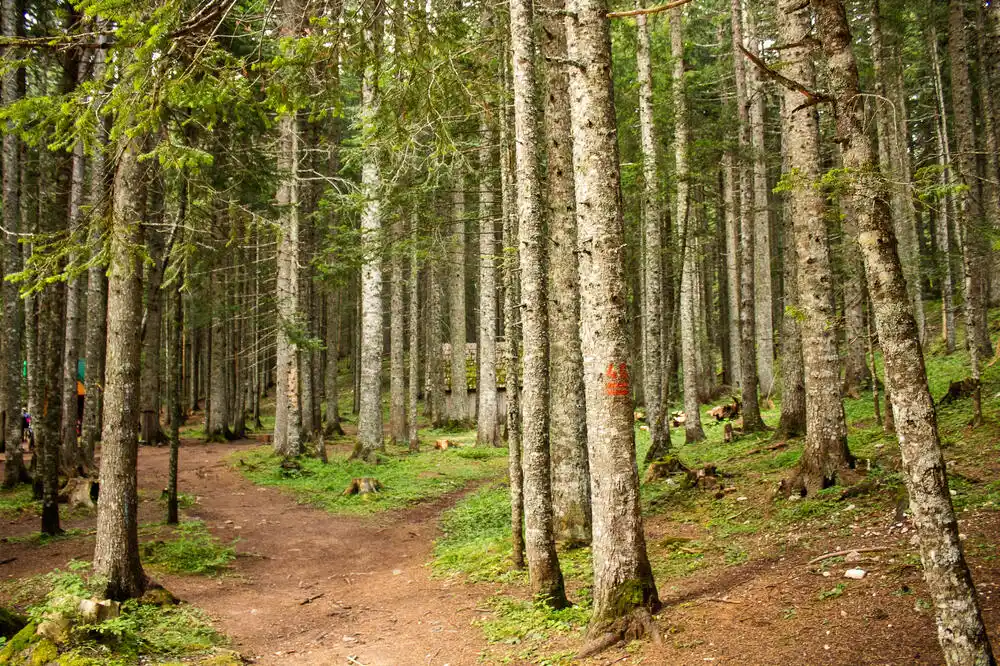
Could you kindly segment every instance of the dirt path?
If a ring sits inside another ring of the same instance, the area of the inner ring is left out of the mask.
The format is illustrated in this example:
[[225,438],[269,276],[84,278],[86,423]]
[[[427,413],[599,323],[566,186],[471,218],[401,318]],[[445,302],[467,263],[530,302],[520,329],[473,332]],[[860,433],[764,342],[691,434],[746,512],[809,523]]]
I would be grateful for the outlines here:
[[[485,643],[479,630],[470,624],[489,589],[430,577],[428,562],[440,512],[454,501],[454,497],[384,516],[361,518],[338,516],[300,505],[279,490],[254,486],[229,467],[226,456],[256,444],[245,442],[233,444],[192,445],[182,448],[180,489],[199,498],[186,515],[203,519],[211,532],[225,542],[238,537],[233,574],[218,578],[163,576],[158,578],[180,598],[207,611],[234,641],[234,647],[259,664],[363,664],[367,666],[474,664]],[[40,547],[21,544],[0,544],[0,559],[18,558],[0,569],[3,578],[24,576],[62,566],[71,558],[91,558],[94,538],[84,536]],[[142,520],[154,520],[162,505],[153,499],[166,484],[167,450],[142,447],[140,454],[140,488],[148,499],[142,503]],[[37,531],[36,519],[5,526],[4,534]],[[92,519],[67,525],[87,529],[93,525]]]

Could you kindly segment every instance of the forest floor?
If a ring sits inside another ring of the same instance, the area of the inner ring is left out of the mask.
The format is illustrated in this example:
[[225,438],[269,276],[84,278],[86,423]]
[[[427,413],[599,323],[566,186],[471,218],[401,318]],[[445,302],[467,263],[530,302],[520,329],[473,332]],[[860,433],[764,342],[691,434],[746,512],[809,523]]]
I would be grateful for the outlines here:
[[[180,455],[185,520],[201,520],[218,544],[235,548],[235,559],[206,575],[177,575],[150,564],[150,574],[185,601],[203,610],[251,663],[384,666],[503,664],[777,665],[940,664],[942,659],[899,470],[898,447],[872,418],[871,393],[845,401],[851,445],[865,480],[851,488],[835,487],[796,502],[774,497],[778,481],[791,472],[801,452],[802,441],[773,442],[768,434],[723,442],[723,426],[704,416],[708,440],[687,445],[675,430],[675,450],[687,467],[718,466],[718,485],[708,489],[688,487],[681,477],[642,486],[648,548],[664,609],[658,615],[663,645],[638,640],[579,663],[571,658],[582,643],[589,606],[589,552],[585,548],[560,553],[573,608],[554,612],[529,601],[525,574],[510,569],[509,510],[501,453],[472,455],[475,449],[431,450],[412,457],[396,451],[375,473],[391,480],[384,495],[370,500],[341,498],[344,478],[365,473],[344,463],[351,439],[330,446],[331,465],[303,459],[302,468],[286,474],[256,441],[208,445],[186,440]],[[985,426],[970,430],[968,398],[938,409],[959,525],[993,643],[1000,646],[1000,364],[984,371]],[[49,541],[37,537],[38,513],[11,493],[0,493],[0,606],[25,607],[38,575],[93,556],[93,513],[70,512],[65,517],[66,536]],[[167,449],[142,447],[140,454],[140,539],[147,544],[174,538],[162,523]],[[951,381],[965,377],[966,359],[961,353],[928,357],[933,395],[940,399]],[[640,460],[649,441],[640,421],[637,431]],[[861,581],[843,577],[849,567],[867,572]],[[856,551],[814,562],[818,556],[839,551]],[[774,426],[778,412],[771,408],[764,416]]]

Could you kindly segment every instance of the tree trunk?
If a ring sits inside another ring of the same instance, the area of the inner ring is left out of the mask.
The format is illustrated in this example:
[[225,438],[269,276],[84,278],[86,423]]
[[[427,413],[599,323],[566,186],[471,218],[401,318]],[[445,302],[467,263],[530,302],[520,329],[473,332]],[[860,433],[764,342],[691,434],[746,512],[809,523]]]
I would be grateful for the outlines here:
[[[520,407],[519,352],[521,339],[518,306],[519,300],[519,262],[517,240],[517,223],[513,166],[511,151],[511,133],[513,122],[508,105],[504,105],[500,123],[501,143],[501,203],[504,288],[504,337],[506,346],[504,383],[506,402],[505,418],[508,450],[508,463],[510,490],[512,541],[512,564],[518,570],[525,568],[524,510],[522,454]],[[509,98],[510,80],[510,51],[504,44],[504,86]]]
[[404,260],[402,249],[405,233],[403,218],[401,213],[396,213],[391,226],[393,243],[391,248],[390,307],[390,396],[389,426],[391,441],[398,446],[407,446],[408,440],[406,397],[405,343],[405,303]]
[[844,343],[845,353],[843,394],[857,399],[867,379],[867,366],[864,342],[866,335],[864,304],[867,299],[862,260],[855,240],[857,233],[855,214],[852,202],[845,197],[841,202],[841,210],[843,237],[842,246],[844,317]]
[[161,386],[160,377],[160,358],[162,343],[163,296],[161,286],[169,251],[162,227],[164,222],[164,195],[161,189],[166,185],[157,168],[153,175],[150,196],[151,222],[145,235],[152,265],[148,267],[145,283],[145,310],[141,335],[142,359],[140,378],[141,419],[140,438],[146,445],[159,445],[167,440],[160,423]]
[[140,363],[140,333],[142,313],[142,273],[139,253],[143,242],[142,220],[145,214],[145,175],[137,159],[141,151],[140,140],[133,138],[126,143],[118,159],[112,206],[108,300],[105,412],[100,469],[100,482],[94,562],[94,573],[106,581],[104,597],[120,600],[142,596],[147,581],[139,560],[137,470],[139,424],[138,395]]
[[[181,289],[184,279],[184,274],[182,270],[177,276],[177,282],[171,290],[173,303],[172,310],[173,320],[168,328],[169,362],[169,379],[168,410],[170,418],[170,448],[168,472],[167,523],[176,525],[179,521],[178,498],[178,465],[182,416],[183,384],[182,378],[184,349],[182,335],[184,323],[182,293]],[[185,178],[180,185],[180,208],[177,219],[182,223],[185,219],[187,200],[187,182]]]
[[[361,323],[358,440],[351,457],[373,461],[376,451],[384,449],[381,393],[383,348],[382,259],[378,250],[381,244],[383,218],[382,181],[375,154],[369,149],[363,158],[361,187],[366,199],[361,219],[362,241],[365,259],[361,271]],[[364,40],[367,53],[362,86],[361,115],[367,131],[371,131],[380,105],[378,85],[383,27],[383,4],[377,0],[372,0],[366,9],[367,17],[364,33]]]
[[[771,273],[771,256],[769,190],[768,186],[765,135],[765,112],[767,93],[764,76],[754,67],[748,83],[752,88],[750,95],[749,117],[753,160],[753,196],[755,280],[755,323],[758,379],[760,392],[766,397],[773,394],[775,382],[774,359],[773,291]],[[759,57],[763,57],[761,45],[764,39],[757,31],[752,4],[747,3],[744,16],[751,48]],[[746,216],[752,211],[745,211]]]
[[338,379],[342,297],[342,289],[328,289],[327,298],[325,389],[326,400],[325,431],[326,436],[337,436],[345,434],[340,422],[338,404],[339,394]]
[[226,340],[225,297],[225,288],[219,284],[224,280],[217,265],[210,273],[210,306],[212,310],[210,338],[210,389],[206,423],[206,441],[225,441],[230,435],[229,427],[230,415],[228,407],[229,403],[229,393],[227,383],[227,368],[230,361]]
[[526,531],[526,550],[532,594],[554,608],[561,608],[567,605],[562,574],[556,552],[550,474],[549,425],[548,309],[546,282],[546,239],[543,232],[542,199],[539,154],[539,132],[532,8],[530,0],[512,0],[510,4],[510,30],[513,55],[513,73],[516,191],[520,271],[524,385],[522,399],[521,428],[523,440],[524,504]]
[[407,434],[409,450],[414,453],[419,451],[418,420],[418,401],[420,389],[420,309],[419,288],[420,282],[419,241],[419,217],[413,213],[410,218],[411,232],[411,244],[409,298],[409,318],[408,339],[409,347],[408,370],[408,430]]
[[[801,313],[801,331],[806,399],[806,441],[799,467],[786,490],[791,493],[812,494],[843,479],[842,471],[854,463],[847,449],[847,434],[841,395],[840,363],[835,336],[832,269],[825,216],[824,195],[817,186],[820,178],[819,119],[815,104],[801,109],[802,94],[785,88],[782,124],[788,143],[788,167],[793,181],[790,195],[797,266],[798,306]],[[808,38],[810,33],[808,13],[800,10],[790,13],[784,4],[784,11],[778,13],[782,23],[782,43],[792,45],[784,52],[786,76],[812,90],[816,80]]]
[[938,40],[936,32],[932,26],[928,33],[928,45],[931,56],[936,103],[936,119],[935,128],[938,152],[938,165],[940,169],[939,182],[945,193],[938,200],[939,215],[936,227],[936,240],[941,263],[942,321],[942,336],[945,341],[948,354],[954,352],[957,345],[957,333],[955,320],[953,256],[953,245],[951,231],[954,221],[954,199],[950,191],[953,178],[952,174],[947,112],[938,53]]
[[880,167],[895,185],[892,192],[894,232],[899,242],[899,252],[921,341],[924,341],[924,319],[921,292],[920,260],[910,182],[908,145],[905,141],[905,108],[897,106],[889,99],[886,48],[882,35],[880,0],[872,0],[871,11],[871,42],[877,129]]
[[966,187],[965,191],[958,194],[961,221],[964,234],[963,264],[965,288],[965,303],[966,341],[970,356],[971,377],[975,387],[973,397],[973,424],[977,425],[983,422],[980,380],[981,357],[991,351],[980,344],[981,330],[987,326],[983,288],[986,265],[985,260],[987,231],[985,224],[978,172],[972,87],[969,73],[964,0],[949,0],[949,55],[951,70],[952,103],[958,151],[957,164],[960,183]]
[[465,259],[466,215],[464,176],[458,174],[453,185],[454,189],[452,196],[452,222],[451,231],[448,241],[448,283],[447,287],[448,303],[449,338],[451,347],[450,398],[451,410],[447,417],[449,421],[464,426],[468,420],[466,410],[468,391],[468,384],[466,364],[466,292]]
[[633,405],[629,388],[624,248],[624,225],[621,202],[616,120],[613,92],[608,9],[605,0],[574,0],[569,7],[573,17],[566,20],[569,59],[578,65],[569,68],[581,284],[581,330],[593,514],[593,607],[589,635],[599,644],[607,641],[607,634],[635,636],[647,631],[657,635],[649,613],[658,609],[659,601],[646,550],[640,508],[635,446]]
[[[0,391],[3,401],[0,405],[0,435],[3,439],[5,456],[4,488],[11,488],[26,478],[21,446],[22,430],[22,404],[21,389],[22,371],[23,303],[16,283],[4,279],[0,285],[3,300],[2,322],[0,326],[4,359],[1,378]],[[13,132],[3,134],[2,172],[3,226],[3,275],[8,276],[20,272],[22,267],[21,250],[18,235],[21,229],[20,182],[21,171],[20,158],[20,140]],[[17,36],[24,13],[19,13],[17,0],[3,0],[0,17],[3,37],[10,39]],[[2,102],[5,108],[18,100],[18,68],[9,67],[2,72]]]
[[698,337],[695,323],[696,311],[696,285],[697,255],[696,230],[689,214],[690,204],[688,162],[688,126],[684,79],[684,63],[682,14],[680,10],[672,10],[670,16],[672,55],[674,65],[672,82],[675,122],[675,138],[676,208],[675,223],[680,233],[683,246],[681,276],[680,303],[680,327],[683,373],[683,393],[686,418],[685,425],[685,438],[688,443],[704,440],[705,435],[701,425],[699,391]]
[[[662,258],[664,245],[662,235],[663,201],[658,170],[658,149],[653,104],[653,90],[649,27],[646,15],[640,15],[637,19],[638,42],[637,67],[639,90],[639,117],[642,152],[643,182],[643,280],[644,288],[642,297],[643,341],[643,365],[644,397],[651,442],[646,457],[646,463],[664,456],[670,450],[669,418],[663,393],[661,331],[663,302],[662,293]],[[683,76],[683,52],[679,64],[675,61],[675,75],[678,65]],[[682,81],[677,93],[683,98],[684,91]]]
[[564,7],[563,0],[547,0],[542,25],[540,51],[545,62],[544,137],[546,152],[545,212],[550,240],[549,285],[550,383],[549,426],[553,505],[556,539],[570,546],[589,543],[591,538],[590,484],[583,382],[583,361],[580,348],[579,317],[579,276],[570,122],[567,68],[555,62],[566,57],[566,34],[563,17],[559,13]]
[[723,154],[722,167],[725,214],[726,269],[727,273],[728,325],[727,330],[730,359],[730,371],[733,387],[742,387],[741,374],[741,346],[739,325],[740,305],[739,211],[737,207],[738,193],[736,186],[738,174],[734,175],[733,152],[727,151]]
[[740,180],[740,216],[741,220],[740,243],[740,346],[743,429],[745,433],[759,431],[766,427],[760,415],[758,392],[758,378],[756,354],[755,277],[755,221],[752,209],[753,189],[753,174],[745,159],[751,150],[751,132],[746,87],[745,57],[739,48],[743,43],[742,13],[740,0],[731,0],[731,21],[734,59],[736,104],[739,123],[739,144],[742,162],[739,166]]
[[[67,279],[65,289],[65,310],[62,321],[64,325],[64,347],[62,351],[61,408],[61,466],[68,475],[82,474],[87,464],[80,447],[78,435],[77,366],[82,353],[79,347],[81,327],[80,322],[81,301],[84,284],[79,277],[73,276]],[[68,217],[69,230],[74,247],[81,233],[81,207],[83,200],[85,154],[82,141],[78,141],[74,146],[71,160]],[[80,257],[74,249],[69,256],[70,265],[75,265]],[[84,75],[84,66],[80,64],[78,79]]]
[[[781,358],[781,409],[779,423],[774,437],[778,441],[803,435],[806,431],[806,405],[801,333],[798,315],[799,309],[797,263],[790,254],[795,251],[791,245],[794,238],[794,207],[786,192],[782,212],[783,264],[783,314],[780,324]],[[789,173],[788,134],[782,132],[782,173]],[[787,113],[784,97],[781,102],[781,113],[783,118]]]
[[[481,133],[479,156],[482,175],[480,182],[479,286],[479,320],[478,343],[479,366],[477,377],[477,446],[500,446],[497,393],[497,355],[496,350],[497,304],[496,269],[497,256],[495,193],[498,188],[496,154],[494,146],[495,135],[491,118],[484,114],[480,127]],[[492,16],[484,20],[484,30],[492,30]]]
[[939,638],[947,665],[995,665],[968,567],[965,562],[946,477],[933,402],[929,392],[916,324],[909,308],[909,300],[893,234],[886,182],[876,169],[874,152],[866,133],[857,70],[846,13],[841,0],[814,0],[819,33],[830,65],[832,86],[837,103],[837,128],[844,154],[844,163],[849,172],[866,175],[851,182],[858,218],[859,240],[867,274],[877,330],[885,361],[887,384],[892,390],[892,408],[897,417],[901,455],[912,509],[919,536],[924,575],[935,604]]

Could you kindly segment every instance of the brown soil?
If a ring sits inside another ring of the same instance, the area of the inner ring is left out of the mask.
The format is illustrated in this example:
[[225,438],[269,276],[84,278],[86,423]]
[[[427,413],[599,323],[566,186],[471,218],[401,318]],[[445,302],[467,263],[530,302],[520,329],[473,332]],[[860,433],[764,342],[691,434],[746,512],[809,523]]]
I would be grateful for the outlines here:
[[[233,444],[194,444],[182,447],[179,488],[199,499],[186,515],[202,519],[213,534],[224,541],[238,539],[232,573],[218,578],[156,575],[157,580],[183,600],[206,610],[223,632],[232,637],[235,648],[258,664],[330,665],[475,664],[485,642],[479,629],[469,623],[480,614],[476,602],[489,592],[457,581],[432,579],[427,564],[437,529],[437,515],[457,498],[453,497],[387,516],[363,518],[332,515],[300,504],[278,490],[254,486],[229,467],[226,456],[259,443],[242,442]],[[69,560],[92,558],[93,536],[59,540],[42,547],[20,543],[0,543],[0,561],[17,557],[0,568],[4,581],[64,567]],[[141,522],[162,519],[162,504],[156,500],[166,484],[168,449],[142,447],[140,453]],[[3,526],[4,537],[37,532],[37,518],[27,517]],[[65,522],[64,527],[93,530],[93,517]]]
[[[458,498],[454,495],[416,508],[375,517],[344,517],[299,505],[278,490],[253,486],[228,466],[225,457],[254,443],[188,445],[182,451],[181,489],[199,498],[187,515],[201,518],[216,536],[226,541],[238,538],[233,573],[219,578],[159,576],[159,580],[181,598],[206,610],[234,641],[234,647],[259,664],[405,666],[537,663],[548,655],[571,654],[583,644],[578,633],[516,645],[488,645],[472,620],[489,615],[484,600],[498,588],[432,578],[427,566],[440,512]],[[664,645],[618,646],[582,663],[659,665],[886,664],[941,664],[942,658],[908,523],[896,523],[891,511],[851,526],[849,535],[794,528],[788,535],[760,534],[745,564],[708,568],[680,578],[658,581],[664,608],[658,616]],[[960,524],[994,644],[1000,618],[1000,565],[996,558],[995,535],[1000,529],[1000,513],[962,513]],[[0,576],[7,580],[63,567],[70,558],[90,559],[93,536],[82,536],[41,546],[0,541],[0,563]],[[165,486],[167,450],[143,448],[140,455],[141,521],[150,523],[161,518],[160,490]],[[647,520],[649,551],[653,561],[705,534],[701,526],[657,516]],[[889,550],[861,554],[861,562],[807,566],[808,560],[827,551],[876,546]],[[26,517],[3,526],[4,535],[27,534],[37,529],[37,518]],[[843,570],[857,565],[869,573],[862,581],[844,580]],[[93,529],[92,516],[66,521],[66,528]],[[504,592],[523,597],[524,589],[508,588]],[[840,583],[845,584],[839,594],[829,594]]]

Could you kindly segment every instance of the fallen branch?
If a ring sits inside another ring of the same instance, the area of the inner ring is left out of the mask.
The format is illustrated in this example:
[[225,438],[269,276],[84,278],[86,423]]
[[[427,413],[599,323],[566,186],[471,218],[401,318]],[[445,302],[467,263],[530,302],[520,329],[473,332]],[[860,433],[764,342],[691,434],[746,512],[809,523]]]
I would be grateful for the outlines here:
[[643,15],[647,16],[670,10],[684,5],[692,0],[675,0],[665,4],[649,8],[615,12],[609,12],[606,18],[622,18],[639,16]]
[[715,602],[732,604],[736,605],[740,605],[742,602],[721,598],[710,597],[705,600]]
[[348,655],[347,660],[351,663],[356,665],[357,666],[366,666],[366,665],[359,661],[353,656]]
[[814,558],[807,563],[808,566],[833,557],[845,555],[852,553],[872,552],[889,550],[889,547],[869,547],[865,548],[854,548],[827,553]]
[[311,603],[311,602],[324,596],[325,593],[320,593],[306,598],[300,602],[300,605],[305,605]]

